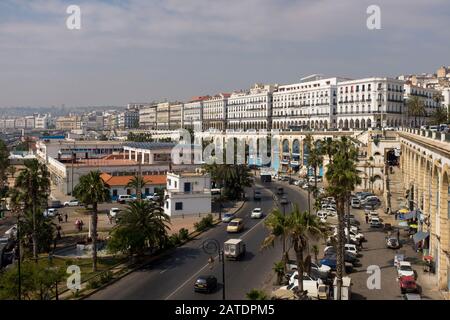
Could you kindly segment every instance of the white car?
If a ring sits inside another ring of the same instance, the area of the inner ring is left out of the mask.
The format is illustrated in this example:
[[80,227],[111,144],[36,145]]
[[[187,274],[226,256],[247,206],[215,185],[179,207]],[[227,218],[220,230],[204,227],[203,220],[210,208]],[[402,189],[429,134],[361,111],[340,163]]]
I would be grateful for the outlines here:
[[111,208],[109,212],[109,215],[112,217],[116,217],[116,216],[120,211],[120,209],[118,208]]
[[80,205],[78,200],[74,199],[75,200],[71,200],[64,202],[64,206],[67,207],[79,206]]
[[43,214],[45,218],[46,217],[54,217],[58,214],[58,210],[54,208],[50,208],[46,210],[45,210]]
[[355,255],[359,254],[358,253],[358,249],[357,251],[356,245],[352,244],[347,244],[349,243],[345,244],[345,251],[347,251],[353,253]]
[[415,276],[414,270],[412,269],[411,264],[410,262],[406,261],[400,261],[397,268],[398,277],[407,276]]
[[251,218],[254,218],[259,219],[263,217],[263,213],[261,208],[255,208],[251,213]]
[[160,199],[159,195],[158,195],[154,193],[152,194],[150,194],[146,196],[146,200],[157,201]]
[[382,226],[382,224],[379,218],[374,217],[370,219],[370,227],[374,227],[377,228]]
[[333,217],[337,215],[337,212],[335,208],[331,207],[327,207],[325,210],[328,212],[326,213],[330,216],[334,216]]

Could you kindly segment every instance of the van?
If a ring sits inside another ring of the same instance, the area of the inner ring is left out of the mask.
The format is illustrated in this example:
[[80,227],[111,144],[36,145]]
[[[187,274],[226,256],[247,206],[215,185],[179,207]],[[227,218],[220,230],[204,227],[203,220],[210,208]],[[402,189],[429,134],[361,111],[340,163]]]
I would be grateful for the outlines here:
[[57,200],[49,200],[48,203],[48,207],[53,208],[58,208],[62,207],[62,205],[61,201]]
[[351,203],[352,208],[360,208],[361,206],[361,201],[357,198],[352,198]]
[[133,199],[131,195],[119,195],[118,200],[116,200],[120,203],[124,204],[124,203],[132,201]]

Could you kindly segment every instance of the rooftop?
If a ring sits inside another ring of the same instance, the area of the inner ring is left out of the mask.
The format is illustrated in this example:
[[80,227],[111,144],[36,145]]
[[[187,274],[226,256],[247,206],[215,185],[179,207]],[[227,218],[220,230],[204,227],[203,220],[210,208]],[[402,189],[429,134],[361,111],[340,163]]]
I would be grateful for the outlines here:
[[128,142],[124,144],[125,147],[129,147],[139,149],[150,149],[148,150],[157,149],[171,149],[177,145],[175,143],[165,142]]
[[[124,186],[128,184],[133,178],[134,176],[130,175],[124,176],[112,176],[106,173],[101,173],[101,177],[104,182],[110,186]],[[143,175],[143,180],[144,178],[145,185],[165,185],[166,183],[166,176],[164,175]]]

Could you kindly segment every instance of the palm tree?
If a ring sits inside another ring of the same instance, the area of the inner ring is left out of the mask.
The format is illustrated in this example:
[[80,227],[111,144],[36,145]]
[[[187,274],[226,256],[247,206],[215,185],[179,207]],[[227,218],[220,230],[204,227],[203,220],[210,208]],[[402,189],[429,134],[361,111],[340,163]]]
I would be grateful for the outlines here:
[[[317,198],[317,190],[318,192],[317,183],[317,171],[319,167],[323,164],[323,157],[321,147],[320,149],[319,145],[317,141],[316,143],[311,145],[311,148],[309,152],[307,161],[309,166],[313,168],[314,176],[314,188],[313,193],[315,198]],[[310,211],[310,206],[309,209]]]
[[294,250],[296,254],[296,258],[298,274],[298,288],[301,295],[303,292],[303,284],[302,277],[304,273],[304,251],[309,248],[309,240],[317,240],[326,235],[326,225],[320,221],[317,217],[309,212],[301,212],[296,204],[294,209],[288,218],[288,234]]
[[93,264],[92,266],[93,272],[97,272],[97,230],[98,208],[98,203],[109,201],[110,197],[109,189],[106,183],[102,180],[101,176],[101,172],[97,170],[98,171],[92,171],[86,175],[81,176],[79,182],[75,187],[73,192],[74,196],[80,200],[83,204],[88,205],[92,205],[92,240],[93,252],[92,256],[93,260]]
[[47,206],[48,197],[50,192],[50,186],[49,173],[45,165],[38,162],[37,160],[25,160],[25,169],[20,172],[15,181],[14,189],[11,193],[11,199],[15,207],[21,206],[25,212],[31,212],[32,228],[31,236],[33,244],[33,258],[37,263],[38,247],[38,240],[36,216],[38,212],[42,212]]
[[282,243],[282,255],[281,260],[283,263],[284,270],[286,271],[286,265],[289,260],[288,251],[286,247],[286,242],[288,234],[288,230],[287,219],[286,215],[284,214],[277,208],[269,214],[264,222],[265,226],[269,229],[270,233],[264,240],[262,246],[263,249],[274,246],[276,239],[280,239]]
[[348,200],[349,195],[356,185],[360,183],[360,179],[356,167],[355,153],[357,157],[357,152],[354,146],[350,143],[346,137],[342,137],[337,146],[337,151],[333,157],[333,161],[328,165],[328,169],[326,175],[329,182],[328,193],[336,198],[338,221],[337,246],[337,285],[338,295],[337,299],[341,300],[341,294],[342,280],[344,269],[344,243],[345,239],[344,234],[344,222],[345,204]]
[[273,270],[277,276],[277,285],[280,285],[282,282],[283,278],[285,274],[285,265],[284,261],[278,261],[280,262],[275,262],[274,265]]
[[423,101],[420,97],[414,96],[413,96],[406,101],[407,111],[408,117],[414,117],[414,126],[417,127],[417,118],[420,117],[426,116],[426,110],[425,105]]
[[319,246],[316,244],[315,244],[311,246],[311,250],[314,255],[315,262],[317,263],[319,262],[318,258],[319,250]]
[[138,201],[141,201],[142,199],[142,189],[145,185],[148,182],[140,175],[136,176],[135,176],[127,183],[126,187],[129,188],[134,189],[136,192],[136,197]]
[[153,250],[157,248],[161,248],[167,241],[170,221],[170,217],[159,207],[150,202],[131,202],[126,209],[121,215],[117,224],[111,232],[111,238],[108,244],[109,249],[114,252],[127,252],[132,258],[134,254],[140,255],[144,254],[145,250],[149,248]]

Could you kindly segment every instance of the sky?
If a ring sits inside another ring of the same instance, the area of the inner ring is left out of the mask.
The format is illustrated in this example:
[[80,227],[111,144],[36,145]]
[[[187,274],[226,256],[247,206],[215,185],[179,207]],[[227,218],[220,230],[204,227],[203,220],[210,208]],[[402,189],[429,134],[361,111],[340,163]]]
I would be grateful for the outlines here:
[[[393,76],[410,73],[434,72],[442,65],[450,65],[450,0],[185,0],[0,0],[0,107],[53,106],[125,105],[129,102],[143,102],[163,99],[185,101],[194,96],[245,89],[256,83],[292,84],[311,74],[356,78],[376,76]],[[371,30],[366,27],[367,7],[373,4],[379,5],[381,12],[381,30]],[[69,30],[66,26],[68,5],[78,5],[81,10],[81,30]]]

